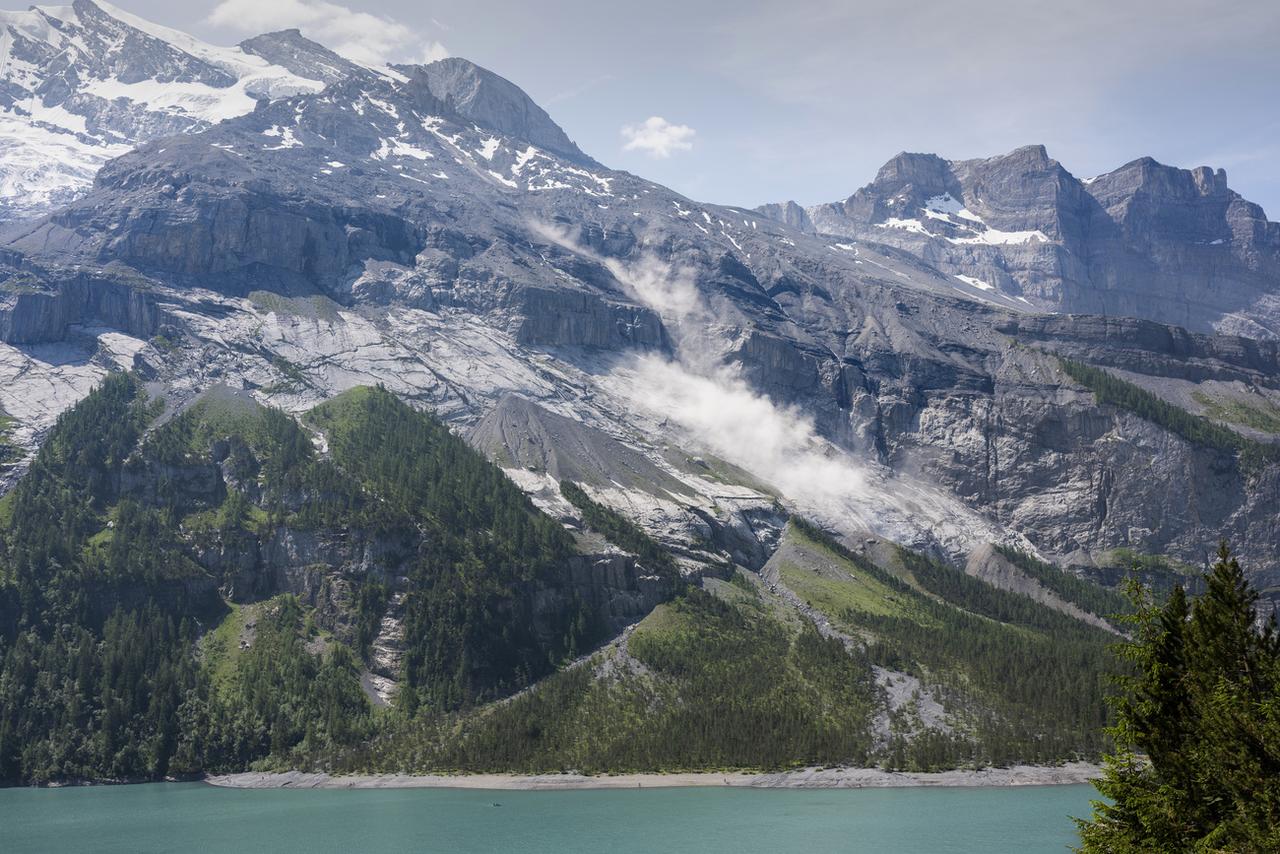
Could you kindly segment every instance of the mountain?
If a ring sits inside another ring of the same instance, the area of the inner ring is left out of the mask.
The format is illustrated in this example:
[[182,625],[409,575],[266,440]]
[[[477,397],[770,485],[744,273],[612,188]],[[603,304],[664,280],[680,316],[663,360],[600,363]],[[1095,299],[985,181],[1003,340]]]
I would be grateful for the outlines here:
[[[374,69],[359,65],[302,36],[297,29],[260,35],[229,49],[211,46],[180,32],[153,24],[99,0],[77,0],[69,7],[33,7],[27,12],[0,12],[0,178],[0,221],[26,218],[44,213],[85,193],[102,164],[146,141],[205,129],[222,120],[252,112],[259,101],[315,92],[351,77],[403,79],[394,68]],[[460,115],[583,163],[592,163],[543,111],[511,83],[464,60],[446,59],[421,68],[405,68]]]
[[[379,389],[355,388],[295,418],[219,386],[177,411],[158,404],[135,379],[119,372],[66,413],[7,503],[0,613],[7,623],[0,699],[0,779],[33,782],[75,778],[144,779],[267,764],[526,771],[785,766],[839,756],[856,763],[922,767],[970,762],[1047,761],[1097,753],[1105,711],[1100,674],[1109,631],[904,551],[892,572],[846,549],[802,520],[793,520],[760,575],[722,566],[699,587],[682,582],[675,560],[639,528],[565,482],[566,512],[555,519],[537,509],[513,482],[437,421]],[[399,716],[376,716],[371,709],[394,702]],[[853,637],[868,630],[880,640],[867,648]],[[618,642],[591,656],[575,657],[614,637]],[[533,409],[505,404],[529,421]]]
[[1219,332],[1263,339],[1280,338],[1280,312],[1275,295],[1280,276],[1280,223],[1268,221],[1262,210],[1229,188],[1224,170],[1173,168],[1144,157],[1103,175],[1079,181],[1038,146],[1029,146],[986,160],[948,161],[931,154],[899,154],[883,167],[873,181],[842,202],[802,209],[794,203],[761,207],[761,213],[807,232],[835,235],[900,248],[988,296],[1005,294],[1039,311],[1138,317],[1202,332]]
[[[19,442],[32,442],[60,407],[33,401],[75,398],[106,363],[138,364],[183,395],[230,380],[290,409],[314,405],[354,384],[379,381],[467,426],[512,391],[613,435],[670,468],[663,446],[696,447],[690,457],[715,456],[748,473],[756,503],[780,493],[808,515],[852,533],[864,530],[962,562],[975,547],[997,541],[1089,567],[1122,548],[1199,563],[1204,544],[1227,532],[1261,571],[1277,566],[1272,550],[1271,482],[1236,464],[1233,451],[1204,448],[1122,408],[1098,405],[1086,391],[1066,394],[1058,357],[1105,365],[1175,406],[1233,424],[1246,435],[1271,442],[1266,414],[1274,410],[1275,344],[1203,337],[1136,321],[1033,313],[1025,301],[967,285],[897,248],[800,233],[750,212],[696,203],[642,179],[545,150],[456,112],[455,98],[425,71],[396,78],[367,75],[336,83],[319,93],[282,99],[196,134],[148,143],[104,166],[92,191],[56,214],[8,228],[8,297],[0,319],[15,381],[0,393]],[[663,527],[694,531],[707,523],[645,490],[627,489],[624,501]],[[730,528],[735,512],[708,486],[691,489]],[[31,348],[73,342],[78,355],[52,360]],[[505,117],[525,109],[525,97],[497,87],[511,98]],[[734,412],[759,412],[745,424]]]
[[[1097,755],[1102,663],[1120,583],[1133,565],[1162,587],[1192,577],[1220,536],[1230,537],[1259,588],[1280,591],[1275,506],[1280,488],[1280,342],[1183,328],[1140,316],[1067,313],[1040,291],[982,277],[953,258],[985,258],[1048,283],[1070,247],[1105,247],[1164,276],[1182,251],[1189,289],[1199,251],[1238,251],[1196,242],[1221,217],[1253,216],[1214,175],[1164,180],[1158,199],[1115,178],[1082,185],[1035,148],[967,165],[905,154],[839,213],[790,205],[762,212],[702,203],[591,159],[515,85],[462,59],[379,70],[361,68],[290,31],[250,39],[235,51],[316,85],[258,100],[246,112],[141,143],[99,168],[92,184],[56,210],[0,229],[0,395],[5,483],[0,619],[12,716],[0,725],[0,777],[137,776],[266,762],[293,767],[693,767],[871,760],[904,767]],[[57,710],[112,707],[103,681],[85,677],[81,707],[25,678],[40,668],[66,674],[73,649],[92,673],[175,673],[162,689],[188,728],[176,733],[165,710],[130,706],[87,744],[74,735],[88,724]],[[1245,261],[1224,263],[1197,298],[1205,305],[1262,284],[1270,229],[1258,211]],[[166,69],[177,35],[149,40],[132,61]],[[154,636],[157,661],[134,662],[129,638]],[[406,716],[372,716],[366,703],[403,703]],[[762,752],[756,730],[777,727],[776,752]],[[839,707],[820,733],[795,724]]]
[[327,81],[301,76],[263,58],[270,51],[213,47],[179,32],[147,22],[104,2],[77,0],[68,7],[33,7],[27,12],[0,12],[0,199],[0,219],[14,219],[41,213],[81,195],[103,163],[146,140],[205,129],[223,119],[253,111],[258,100],[320,90]]

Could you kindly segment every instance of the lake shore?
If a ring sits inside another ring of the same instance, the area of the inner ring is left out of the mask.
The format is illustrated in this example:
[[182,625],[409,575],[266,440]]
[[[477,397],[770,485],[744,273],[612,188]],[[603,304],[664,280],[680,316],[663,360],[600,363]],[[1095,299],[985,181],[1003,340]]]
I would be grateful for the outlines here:
[[887,771],[874,768],[813,768],[774,773],[652,773],[591,776],[572,774],[523,775],[505,774],[410,775],[406,774],[357,775],[331,775],[324,773],[289,772],[279,773],[249,772],[206,777],[205,782],[213,786],[247,789],[361,789],[450,788],[505,790],[555,790],[695,787],[792,788],[999,787],[1059,785],[1087,783],[1102,775],[1099,766],[1089,763],[1070,763],[1060,766],[1013,766],[1008,768],[962,769],[932,773]]

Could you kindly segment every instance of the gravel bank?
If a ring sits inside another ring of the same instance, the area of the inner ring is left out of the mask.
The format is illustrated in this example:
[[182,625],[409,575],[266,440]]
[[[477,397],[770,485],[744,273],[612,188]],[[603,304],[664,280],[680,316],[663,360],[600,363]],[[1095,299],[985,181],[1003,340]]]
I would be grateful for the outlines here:
[[716,786],[763,788],[879,788],[924,786],[977,787],[1074,784],[1088,782],[1100,776],[1100,767],[1089,763],[1071,763],[1061,766],[1019,766],[973,770],[957,770],[933,773],[893,772],[876,769],[843,768],[807,769],[772,774],[715,773],[629,774],[595,776],[556,774],[530,776],[503,774],[445,775],[353,775],[333,776],[323,773],[264,773],[252,772],[208,777],[205,782],[217,786],[236,788],[297,788],[301,789],[384,788],[460,788],[510,790],[551,790]]

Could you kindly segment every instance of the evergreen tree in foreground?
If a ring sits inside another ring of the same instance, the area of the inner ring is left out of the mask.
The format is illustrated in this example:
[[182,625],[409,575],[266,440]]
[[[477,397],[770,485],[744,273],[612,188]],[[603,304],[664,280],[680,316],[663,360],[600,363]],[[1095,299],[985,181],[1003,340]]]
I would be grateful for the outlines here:
[[1160,608],[1145,600],[1133,620],[1132,640],[1122,647],[1122,656],[1130,663],[1132,674],[1120,680],[1124,690],[1116,702],[1116,725],[1111,729],[1118,751],[1107,758],[1104,777],[1096,785],[1107,801],[1097,801],[1092,819],[1080,822],[1083,852],[1280,852],[1280,645],[1274,617],[1259,631],[1255,611],[1259,595],[1250,588],[1237,561],[1223,542],[1203,595],[1190,602],[1179,587]]

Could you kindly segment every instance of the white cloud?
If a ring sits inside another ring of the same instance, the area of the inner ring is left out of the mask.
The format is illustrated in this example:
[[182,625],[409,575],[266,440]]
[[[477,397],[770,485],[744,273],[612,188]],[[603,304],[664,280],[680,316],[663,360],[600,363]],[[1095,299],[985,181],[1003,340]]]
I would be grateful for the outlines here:
[[448,58],[450,54],[446,47],[438,41],[430,41],[422,52],[418,61],[422,64],[428,64],[443,59]]
[[288,28],[298,28],[308,37],[329,47],[341,55],[358,62],[375,65],[396,61],[430,62],[449,56],[444,46],[398,21],[323,0],[221,0],[206,19],[210,24],[252,34]]
[[674,361],[658,355],[639,355],[617,366],[602,382],[627,401],[634,411],[666,426],[654,430],[674,431],[682,448],[708,451],[740,467],[776,489],[805,515],[852,536],[867,531],[916,548],[939,546],[954,557],[962,555],[984,542],[1005,542],[1028,546],[989,522],[958,499],[907,474],[897,474],[874,461],[837,446],[821,436],[812,419],[796,408],[780,405],[752,389],[731,365],[697,367],[687,362],[683,351]]
[[604,264],[631,296],[660,314],[675,343],[675,359],[648,353],[620,362],[600,381],[609,389],[662,427],[653,431],[675,430],[690,448],[705,449],[759,477],[816,520],[850,534],[870,531],[918,549],[938,545],[958,557],[980,542],[1009,542],[1028,549],[1030,544],[1014,540],[955,497],[838,447],[822,436],[811,418],[795,407],[778,404],[753,389],[704,335],[714,323],[725,320],[725,311],[708,307],[701,297],[693,270],[643,250],[626,259],[603,256],[576,242],[570,229],[530,220],[531,231],[554,244]]
[[691,150],[696,131],[689,126],[673,124],[658,116],[652,116],[639,125],[624,125],[620,132],[626,141],[623,151],[642,151],[654,157],[669,158],[673,152]]

